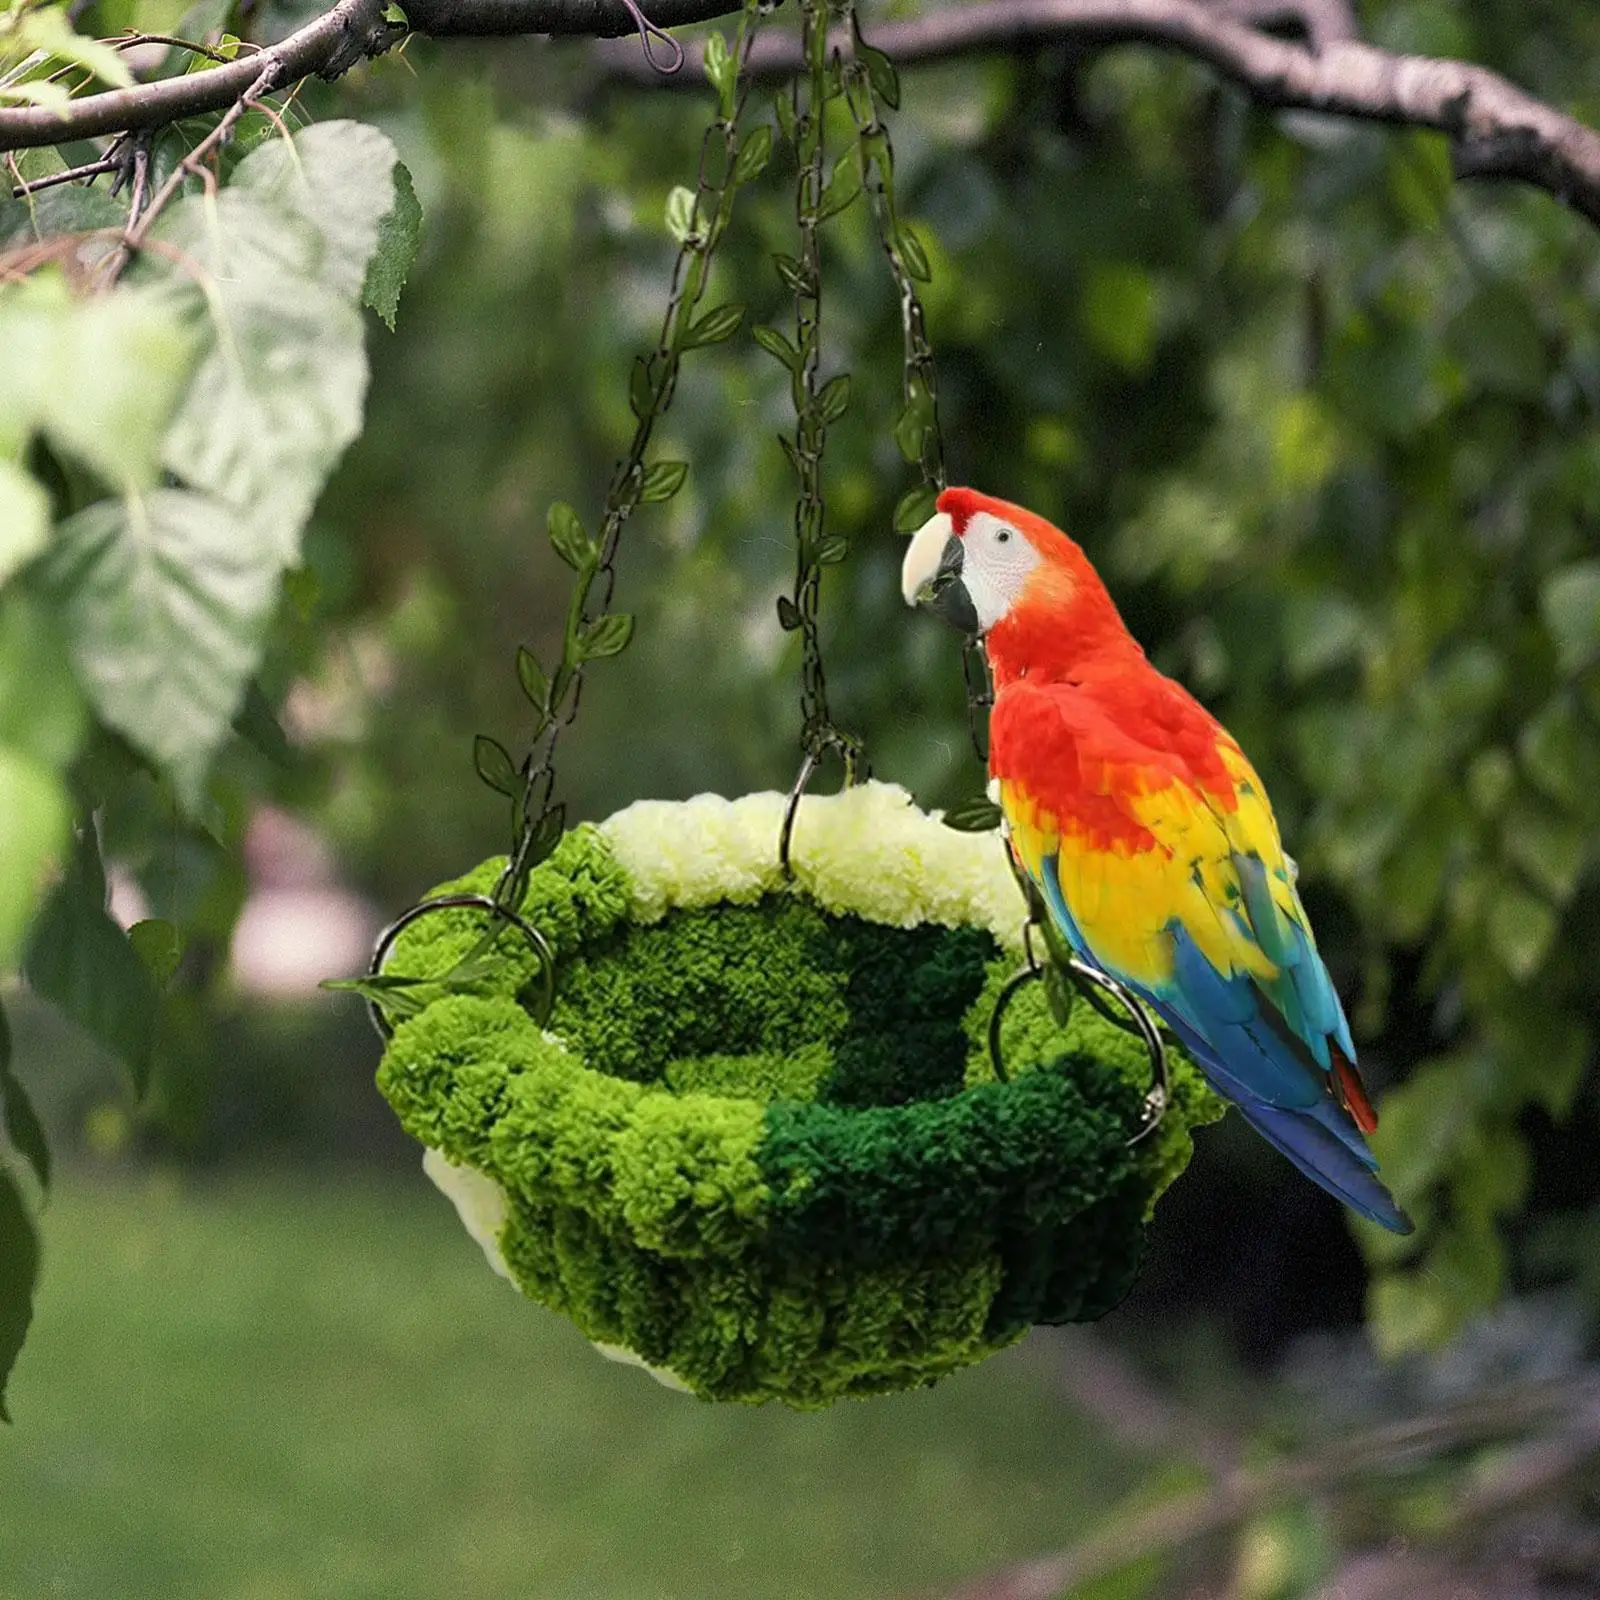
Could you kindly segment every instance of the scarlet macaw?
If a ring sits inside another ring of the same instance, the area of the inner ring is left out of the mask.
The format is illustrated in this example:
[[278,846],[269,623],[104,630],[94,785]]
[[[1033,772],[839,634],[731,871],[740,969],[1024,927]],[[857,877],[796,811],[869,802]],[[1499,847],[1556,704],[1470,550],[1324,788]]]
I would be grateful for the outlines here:
[[936,513],[913,538],[902,565],[903,596],[984,640],[994,682],[989,757],[1012,852],[1040,893],[1054,924],[1079,957],[1127,985],[1171,1028],[1213,1086],[1300,1170],[1364,1217],[1400,1234],[1413,1228],[1379,1178],[1364,1136],[1377,1128],[1340,1001],[1319,955],[1263,784],[1234,739],[1186,690],[1151,666],[1080,547],[1049,522],[1013,504],[959,487],[940,494]]

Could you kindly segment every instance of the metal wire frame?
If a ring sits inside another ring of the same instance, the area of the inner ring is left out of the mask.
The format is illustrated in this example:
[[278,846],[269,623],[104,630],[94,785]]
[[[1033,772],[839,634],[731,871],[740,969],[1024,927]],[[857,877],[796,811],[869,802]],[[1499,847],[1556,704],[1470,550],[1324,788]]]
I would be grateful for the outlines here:
[[[541,1025],[548,1020],[555,998],[555,958],[548,941],[531,922],[488,895],[465,893],[435,897],[415,904],[383,930],[376,943],[367,974],[369,978],[382,977],[386,961],[401,933],[418,920],[444,910],[474,908],[486,911],[490,916],[517,929],[537,957],[540,985],[538,1000],[533,1008],[533,1015]],[[366,1001],[369,1017],[381,1040],[387,1043],[395,1031],[375,999],[368,997]],[[499,935],[499,928],[486,935],[487,944],[492,945]]]

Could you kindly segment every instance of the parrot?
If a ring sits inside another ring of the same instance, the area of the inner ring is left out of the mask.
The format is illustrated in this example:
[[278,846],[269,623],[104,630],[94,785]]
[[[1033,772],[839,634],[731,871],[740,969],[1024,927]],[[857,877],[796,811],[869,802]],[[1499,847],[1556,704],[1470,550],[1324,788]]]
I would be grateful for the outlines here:
[[983,642],[995,690],[989,720],[989,771],[1012,854],[1075,956],[1130,989],[1178,1038],[1211,1086],[1300,1171],[1361,1216],[1397,1234],[1414,1227],[1381,1180],[1366,1138],[1377,1126],[1344,1011],[1314,938],[1265,788],[1238,743],[1188,691],[1150,664],[1083,550],[1044,517],[969,488],[948,488],[910,542],[902,563],[902,597]]

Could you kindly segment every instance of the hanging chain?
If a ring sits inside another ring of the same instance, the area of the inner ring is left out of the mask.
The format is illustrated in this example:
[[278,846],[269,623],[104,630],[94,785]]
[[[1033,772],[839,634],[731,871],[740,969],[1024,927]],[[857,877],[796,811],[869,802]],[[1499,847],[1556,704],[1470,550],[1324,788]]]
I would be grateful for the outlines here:
[[[731,50],[724,35],[714,31],[705,43],[705,71],[717,93],[717,112],[702,138],[695,188],[672,191],[666,219],[679,244],[657,345],[649,356],[636,358],[630,374],[629,401],[636,423],[627,451],[611,475],[597,536],[590,537],[573,507],[559,502],[551,506],[546,527],[555,552],[574,572],[559,663],[548,673],[528,648],[518,648],[516,663],[519,682],[536,715],[529,750],[519,765],[497,740],[479,734],[474,743],[475,766],[484,782],[512,801],[513,845],[491,895],[461,894],[437,897],[416,905],[381,935],[366,977],[329,985],[362,993],[378,1033],[387,1039],[395,1020],[419,1010],[428,984],[464,986],[473,980],[507,928],[519,932],[534,957],[537,973],[532,1009],[542,1022],[554,1000],[555,959],[547,940],[519,914],[531,873],[556,847],[565,827],[565,805],[553,801],[555,752],[561,733],[578,715],[586,662],[620,654],[632,638],[634,618],[608,609],[615,591],[615,564],[622,528],[637,505],[670,500],[687,478],[686,462],[645,459],[657,425],[672,402],[684,353],[728,339],[743,321],[744,307],[728,303],[700,312],[714,255],[731,221],[735,193],[764,169],[773,145],[772,127],[762,124],[743,137],[739,124],[749,94],[748,63],[753,38],[776,0],[746,0]],[[424,915],[472,908],[486,913],[485,933],[447,973],[432,978],[385,974],[383,965],[400,932]]]
[[[899,295],[903,341],[902,413],[894,433],[907,462],[919,468],[923,482],[906,493],[896,507],[894,522],[899,531],[912,532],[932,514],[937,495],[947,484],[939,411],[937,373],[917,284],[931,277],[925,250],[913,231],[900,223],[895,196],[893,146],[878,106],[899,107],[899,78],[888,55],[864,43],[857,18],[852,17],[853,54],[842,70],[847,97],[855,124],[862,168],[881,245]],[[987,768],[987,719],[993,696],[982,641],[970,638],[963,643],[962,662],[969,731],[980,764]]]
[[[822,302],[821,225],[860,195],[860,170],[846,156],[829,172],[826,121],[827,103],[842,88],[839,62],[828,57],[829,0],[802,0],[802,54],[806,70],[775,100],[779,121],[796,154],[798,169],[795,204],[799,257],[777,256],[778,273],[794,295],[794,341],[771,328],[756,329],[756,338],[788,369],[795,420],[794,436],[780,438],[798,480],[793,524],[797,563],[793,591],[777,601],[780,625],[801,635],[801,769],[790,794],[780,831],[779,858],[785,874],[791,873],[790,846],[799,800],[822,759],[832,751],[841,756],[846,787],[856,781],[864,764],[861,740],[833,724],[817,623],[823,568],[843,560],[848,551],[848,539],[826,533],[821,471],[827,428],[848,409],[850,376],[841,372],[819,386]],[[853,20],[853,0],[843,0],[837,14]]]
[[863,41],[858,18],[852,9],[849,20],[853,50],[841,69],[846,99],[856,128],[858,161],[881,245],[899,296],[903,340],[902,411],[894,433],[905,459],[919,469],[923,483],[903,497],[894,515],[897,528],[910,532],[932,513],[934,498],[946,485],[942,435],[939,423],[937,373],[917,284],[932,278],[926,253],[915,233],[901,222],[897,208],[892,140],[878,108],[880,102],[894,110],[900,102],[898,75],[888,56]]
[[680,241],[656,349],[647,357],[635,357],[629,380],[629,401],[636,425],[627,451],[612,473],[597,536],[591,540],[571,506],[553,505],[547,529],[556,552],[575,572],[560,663],[548,676],[528,649],[517,652],[518,678],[537,715],[530,751],[515,769],[503,747],[480,736],[476,749],[479,775],[513,799],[513,844],[493,897],[498,907],[520,907],[532,869],[553,850],[565,826],[565,803],[553,801],[555,751],[562,731],[574,721],[581,701],[585,663],[621,652],[632,637],[633,617],[608,611],[616,585],[615,562],[622,529],[636,505],[669,499],[683,483],[688,467],[679,461],[644,462],[656,426],[672,403],[684,353],[728,339],[743,320],[743,306],[722,304],[698,315],[715,253],[731,221],[736,190],[762,172],[772,152],[772,129],[763,123],[745,137],[739,126],[749,93],[748,58],[756,32],[771,8],[764,0],[747,0],[731,51],[722,33],[712,33],[705,48],[705,70],[718,95],[718,113],[703,134],[695,190],[677,189],[668,202],[668,222]]

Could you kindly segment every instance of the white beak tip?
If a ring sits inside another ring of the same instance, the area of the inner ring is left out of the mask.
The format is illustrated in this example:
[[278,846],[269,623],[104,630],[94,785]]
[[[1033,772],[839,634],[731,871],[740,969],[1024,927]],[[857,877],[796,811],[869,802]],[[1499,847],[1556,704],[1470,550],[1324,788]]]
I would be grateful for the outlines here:
[[948,513],[939,512],[929,519],[912,537],[902,562],[902,594],[906,604],[913,607],[919,604],[925,589],[936,575],[946,544],[954,535],[953,521]]

